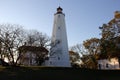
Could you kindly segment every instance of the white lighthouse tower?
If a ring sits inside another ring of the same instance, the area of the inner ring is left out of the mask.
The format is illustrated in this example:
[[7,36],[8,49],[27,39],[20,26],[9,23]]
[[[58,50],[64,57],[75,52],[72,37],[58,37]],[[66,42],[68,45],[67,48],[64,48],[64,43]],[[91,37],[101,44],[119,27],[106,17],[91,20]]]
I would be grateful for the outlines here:
[[64,67],[71,67],[69,56],[68,48],[67,35],[66,31],[65,18],[65,14],[61,11],[63,10],[60,6],[59,8],[58,6],[57,11],[54,15],[54,22],[52,36],[51,44],[50,55],[49,62],[49,66]]

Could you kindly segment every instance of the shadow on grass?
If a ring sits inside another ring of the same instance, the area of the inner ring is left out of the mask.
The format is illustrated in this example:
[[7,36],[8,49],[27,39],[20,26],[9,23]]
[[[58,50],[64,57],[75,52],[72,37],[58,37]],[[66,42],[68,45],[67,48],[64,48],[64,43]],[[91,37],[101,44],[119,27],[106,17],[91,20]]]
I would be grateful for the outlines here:
[[120,71],[114,70],[95,70],[80,68],[75,68],[59,67],[39,67],[35,66],[37,67],[4,67],[6,68],[0,67],[0,80],[59,80],[57,79],[62,80],[66,80],[64,79],[69,80],[117,80],[117,78],[120,79],[119,77]]

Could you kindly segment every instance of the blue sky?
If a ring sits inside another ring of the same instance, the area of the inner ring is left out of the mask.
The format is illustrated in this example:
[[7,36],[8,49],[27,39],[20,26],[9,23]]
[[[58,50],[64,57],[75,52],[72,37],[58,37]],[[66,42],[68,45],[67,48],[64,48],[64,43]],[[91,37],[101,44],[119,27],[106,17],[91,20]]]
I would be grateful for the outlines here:
[[42,32],[48,34],[46,35],[51,36],[52,32],[53,24],[54,13],[56,13],[56,9],[59,5],[63,8],[63,12],[65,13],[67,33],[68,38],[68,42],[69,46],[70,46],[74,45],[78,43],[82,43],[85,40],[94,37],[100,38],[101,36],[98,34],[100,33],[99,26],[102,26],[103,23],[108,23],[113,17],[114,19],[114,13],[116,10],[120,11],[120,0],[0,0],[0,24],[5,23],[19,24],[25,27],[22,28],[29,29],[34,29]]

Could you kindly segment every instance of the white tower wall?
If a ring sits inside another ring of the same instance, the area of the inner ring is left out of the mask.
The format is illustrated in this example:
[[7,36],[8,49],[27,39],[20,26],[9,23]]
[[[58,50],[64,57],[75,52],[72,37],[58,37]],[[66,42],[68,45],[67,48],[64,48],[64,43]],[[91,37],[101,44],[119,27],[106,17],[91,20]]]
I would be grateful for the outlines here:
[[59,7],[57,10],[57,12],[54,16],[54,23],[53,27],[52,38],[51,42],[52,44],[51,43],[50,57],[49,62],[49,66],[53,66],[64,67],[70,67],[71,66],[70,63],[69,55],[68,48],[67,36],[66,29],[65,18],[65,14],[62,13],[62,8]]

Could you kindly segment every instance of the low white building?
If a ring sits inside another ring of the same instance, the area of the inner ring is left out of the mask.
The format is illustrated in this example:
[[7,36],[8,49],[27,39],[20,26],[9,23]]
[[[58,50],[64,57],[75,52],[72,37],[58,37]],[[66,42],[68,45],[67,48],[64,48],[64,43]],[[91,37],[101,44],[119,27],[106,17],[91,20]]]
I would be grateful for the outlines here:
[[[20,54],[21,52],[21,57],[19,63],[20,63],[25,66],[33,66],[40,65],[40,60],[43,60],[41,59],[43,58],[47,58],[48,52],[48,50],[47,49],[43,47],[29,46],[22,46],[19,48]],[[37,60],[38,58],[39,60]]]
[[119,68],[119,63],[118,58],[112,58],[110,59],[102,59],[98,60],[98,69],[119,69],[120,67]]

